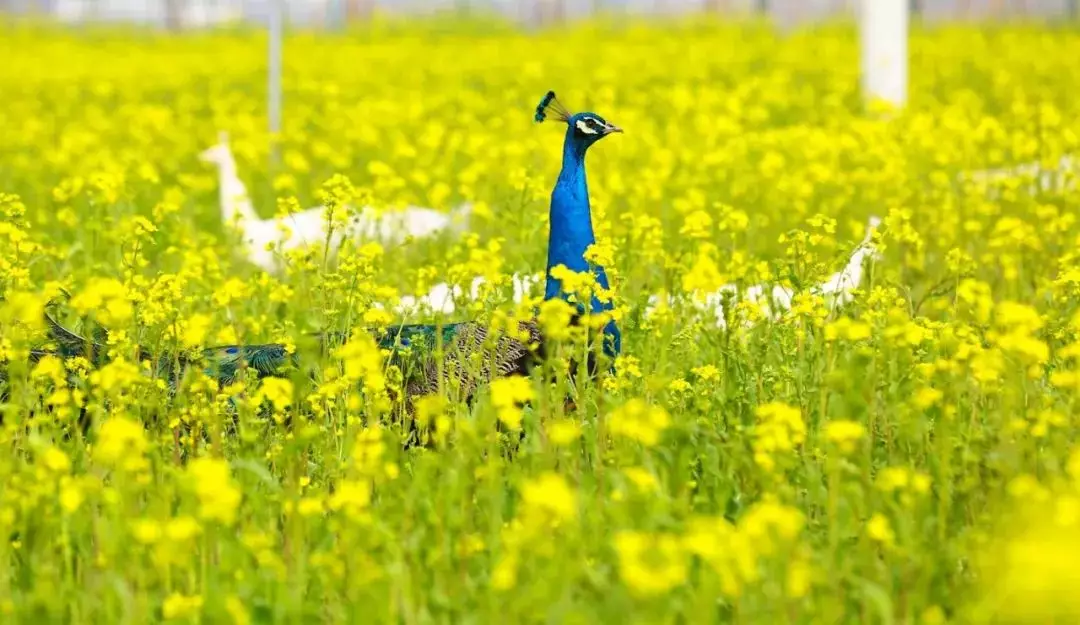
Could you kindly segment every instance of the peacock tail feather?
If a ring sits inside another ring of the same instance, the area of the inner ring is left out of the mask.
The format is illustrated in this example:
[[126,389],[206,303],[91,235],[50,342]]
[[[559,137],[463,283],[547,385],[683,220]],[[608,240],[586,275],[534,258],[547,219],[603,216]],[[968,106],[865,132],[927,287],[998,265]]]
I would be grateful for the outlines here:
[[283,344],[265,344],[261,345],[243,345],[208,348],[201,353],[206,364],[204,370],[207,374],[216,378],[221,385],[227,385],[235,382],[238,374],[245,369],[253,369],[260,378],[281,375],[290,365],[294,367],[299,365],[299,360],[289,353]]
[[[412,412],[412,403],[420,396],[442,392],[466,400],[471,399],[479,387],[497,377],[518,373],[527,374],[542,351],[543,338],[537,321],[519,321],[515,332],[492,332],[484,323],[462,322],[442,325],[430,324],[412,324],[369,330],[379,347],[388,352],[388,362],[402,372],[404,395],[401,399],[408,412]],[[193,357],[183,354],[164,354],[153,357],[148,350],[139,348],[140,359],[151,362],[154,375],[167,381],[173,390],[191,366],[198,366],[222,386],[232,384],[246,370],[253,370],[259,378],[284,375],[300,366],[299,358],[282,344],[271,343],[256,345],[229,345],[206,348]],[[79,356],[87,357],[93,364],[101,364],[108,353],[106,332],[97,332],[104,342],[87,339],[65,327],[47,314],[50,348],[35,350],[31,355],[34,360],[50,354],[66,359]],[[345,335],[329,333],[318,335],[324,347],[341,343]]]

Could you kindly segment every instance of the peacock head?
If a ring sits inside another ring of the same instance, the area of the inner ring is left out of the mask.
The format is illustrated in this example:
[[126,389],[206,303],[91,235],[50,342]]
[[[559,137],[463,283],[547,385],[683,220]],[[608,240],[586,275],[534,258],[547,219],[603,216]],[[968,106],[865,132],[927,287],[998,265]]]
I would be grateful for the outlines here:
[[567,123],[566,142],[578,148],[583,151],[604,137],[614,133],[620,133],[624,131],[597,114],[589,112],[583,112],[572,114],[558,101],[553,91],[549,91],[542,99],[536,109],[534,118],[536,122],[542,122],[553,119]]
[[218,143],[200,153],[199,156],[200,160],[206,163],[218,165],[225,165],[230,163],[233,159],[232,153],[229,144],[228,134],[222,130],[219,134]]

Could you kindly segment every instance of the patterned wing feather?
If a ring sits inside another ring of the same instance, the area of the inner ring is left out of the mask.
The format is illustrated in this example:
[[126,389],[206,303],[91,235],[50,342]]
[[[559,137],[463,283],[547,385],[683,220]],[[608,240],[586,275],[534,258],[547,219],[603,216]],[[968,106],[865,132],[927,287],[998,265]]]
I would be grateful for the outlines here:
[[[514,331],[493,333],[484,324],[468,322],[441,325],[413,323],[372,332],[379,346],[390,351],[390,360],[400,368],[405,378],[407,406],[418,396],[440,392],[440,388],[465,400],[471,399],[479,386],[495,378],[517,373],[526,374],[538,359],[542,345],[542,335],[535,320],[518,323]],[[219,346],[202,351],[205,373],[224,385],[234,382],[242,369],[249,367],[255,370],[259,377],[282,375],[287,365],[298,365],[295,355],[290,356],[284,345],[277,344]],[[105,353],[105,346],[71,332],[47,315],[51,338],[59,346],[56,354],[64,358],[85,354],[88,346],[94,356]],[[186,357],[163,355],[159,359],[159,374],[167,376],[172,383],[192,363]]]
[[238,372],[247,366],[254,369],[259,377],[279,375],[288,364],[297,362],[295,358],[291,358],[283,344],[266,344],[262,345],[239,345],[215,347],[204,350],[203,355],[207,364],[205,368],[206,374],[216,378],[222,384],[229,384],[235,381]]
[[516,373],[527,374],[537,359],[542,337],[537,324],[533,320],[518,323],[516,332],[502,333],[492,333],[487,326],[477,323],[463,323],[458,325],[452,340],[448,344],[441,357],[429,357],[417,376],[407,377],[407,393],[410,399],[423,395],[438,393],[441,387],[465,400],[470,400],[480,385],[488,383],[494,378]]

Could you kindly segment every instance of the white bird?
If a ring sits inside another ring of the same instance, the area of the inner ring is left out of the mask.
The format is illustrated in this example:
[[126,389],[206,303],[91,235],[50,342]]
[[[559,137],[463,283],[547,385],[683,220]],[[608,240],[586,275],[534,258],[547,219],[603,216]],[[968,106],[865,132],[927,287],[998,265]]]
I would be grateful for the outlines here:
[[[863,273],[863,260],[876,253],[871,239],[873,231],[879,226],[881,220],[877,217],[870,217],[864,238],[851,255],[845,267],[831,276],[823,283],[812,288],[810,292],[830,297],[833,304],[845,303],[851,299],[853,290],[861,284]],[[487,281],[482,277],[475,277],[467,292],[460,286],[451,287],[444,283],[435,284],[426,294],[419,297],[408,295],[401,297],[395,309],[398,314],[409,315],[425,312],[452,314],[456,309],[456,303],[479,299],[481,286]],[[775,318],[790,306],[794,293],[792,289],[779,285],[773,286],[767,299],[764,285],[756,285],[746,289],[743,294],[743,300],[757,303],[769,317]],[[723,304],[724,297],[737,294],[737,286],[725,285],[693,303],[699,310],[714,314],[718,328],[726,326]],[[516,274],[512,275],[513,301],[518,304],[527,296],[532,295],[533,287],[542,283],[545,276],[541,273],[528,274]],[[645,315],[651,315],[660,301],[660,296],[654,294],[649,297]],[[680,296],[668,295],[666,299],[669,306],[679,300]]]
[[848,264],[841,271],[834,274],[827,280],[816,288],[815,292],[824,296],[832,296],[834,304],[842,304],[850,301],[854,290],[858,288],[862,281],[864,268],[864,260],[869,257],[877,258],[876,249],[872,241],[872,235],[882,221],[879,217],[873,216],[868,221],[867,229],[863,239],[850,256]]
[[[272,249],[278,247],[284,251],[312,245],[323,245],[326,241],[326,225],[324,207],[317,207],[271,219],[261,219],[255,212],[246,188],[237,172],[237,166],[225,133],[221,133],[218,144],[200,153],[200,160],[217,166],[219,177],[219,195],[222,219],[227,227],[235,223],[239,228],[248,260],[268,271],[280,270],[279,260]],[[458,232],[467,228],[472,206],[467,202],[448,214],[431,209],[411,206],[401,210],[387,211],[381,214],[370,207],[362,207],[349,223],[330,240],[331,252],[335,251],[347,240],[378,240],[385,243],[399,243],[407,237],[426,237],[443,230]]]
[[[882,220],[876,216],[870,218],[864,238],[851,255],[845,267],[822,283],[810,289],[811,293],[825,296],[832,306],[850,301],[853,290],[858,288],[863,276],[863,263],[866,257],[876,255],[876,249],[872,241],[872,235]],[[790,308],[794,293],[793,289],[775,284],[767,294],[765,285],[756,285],[744,289],[741,299],[758,305],[766,317],[775,320],[786,310]],[[714,314],[717,327],[726,328],[726,320],[723,300],[727,297],[737,297],[739,292],[737,285],[729,284],[720,287],[717,291],[693,300],[693,304],[700,312]],[[646,309],[646,317],[651,316],[661,302],[659,295],[650,295]],[[684,297],[668,295],[665,300],[669,307]]]
[[1080,177],[1080,160],[1067,155],[1061,157],[1056,165],[1048,168],[1040,162],[1031,162],[1007,167],[976,171],[962,174],[961,179],[986,185],[990,187],[987,191],[990,198],[995,199],[1000,193],[990,185],[1011,179],[1031,180],[1026,190],[1030,193],[1059,191],[1066,191],[1074,187]]
[[[402,296],[395,309],[397,313],[406,315],[429,310],[434,313],[451,314],[456,310],[455,300],[461,302],[465,291],[458,285],[452,288],[444,283],[438,283],[431,288],[428,293],[418,298],[410,295]],[[544,278],[542,272],[533,274],[514,274],[511,278],[513,293],[512,298],[515,303],[519,303],[532,293],[533,286],[541,283]],[[486,283],[485,278],[479,276],[474,278],[469,288],[467,301],[479,299],[481,286]]]

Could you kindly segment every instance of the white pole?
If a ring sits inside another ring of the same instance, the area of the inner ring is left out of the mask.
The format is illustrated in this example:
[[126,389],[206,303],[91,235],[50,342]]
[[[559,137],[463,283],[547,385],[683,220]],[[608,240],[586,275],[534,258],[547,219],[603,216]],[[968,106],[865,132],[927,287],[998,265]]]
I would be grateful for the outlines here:
[[282,100],[281,85],[282,61],[282,13],[281,0],[270,0],[269,5],[268,85],[268,113],[269,131],[273,137],[272,142],[275,147],[272,151],[276,152],[276,138],[281,129]]
[[330,27],[336,30],[340,30],[344,29],[347,19],[347,13],[346,0],[329,0],[330,8]]
[[860,41],[862,88],[865,100],[882,100],[900,108],[906,103],[908,84],[908,42],[909,0],[861,0],[859,33]]

